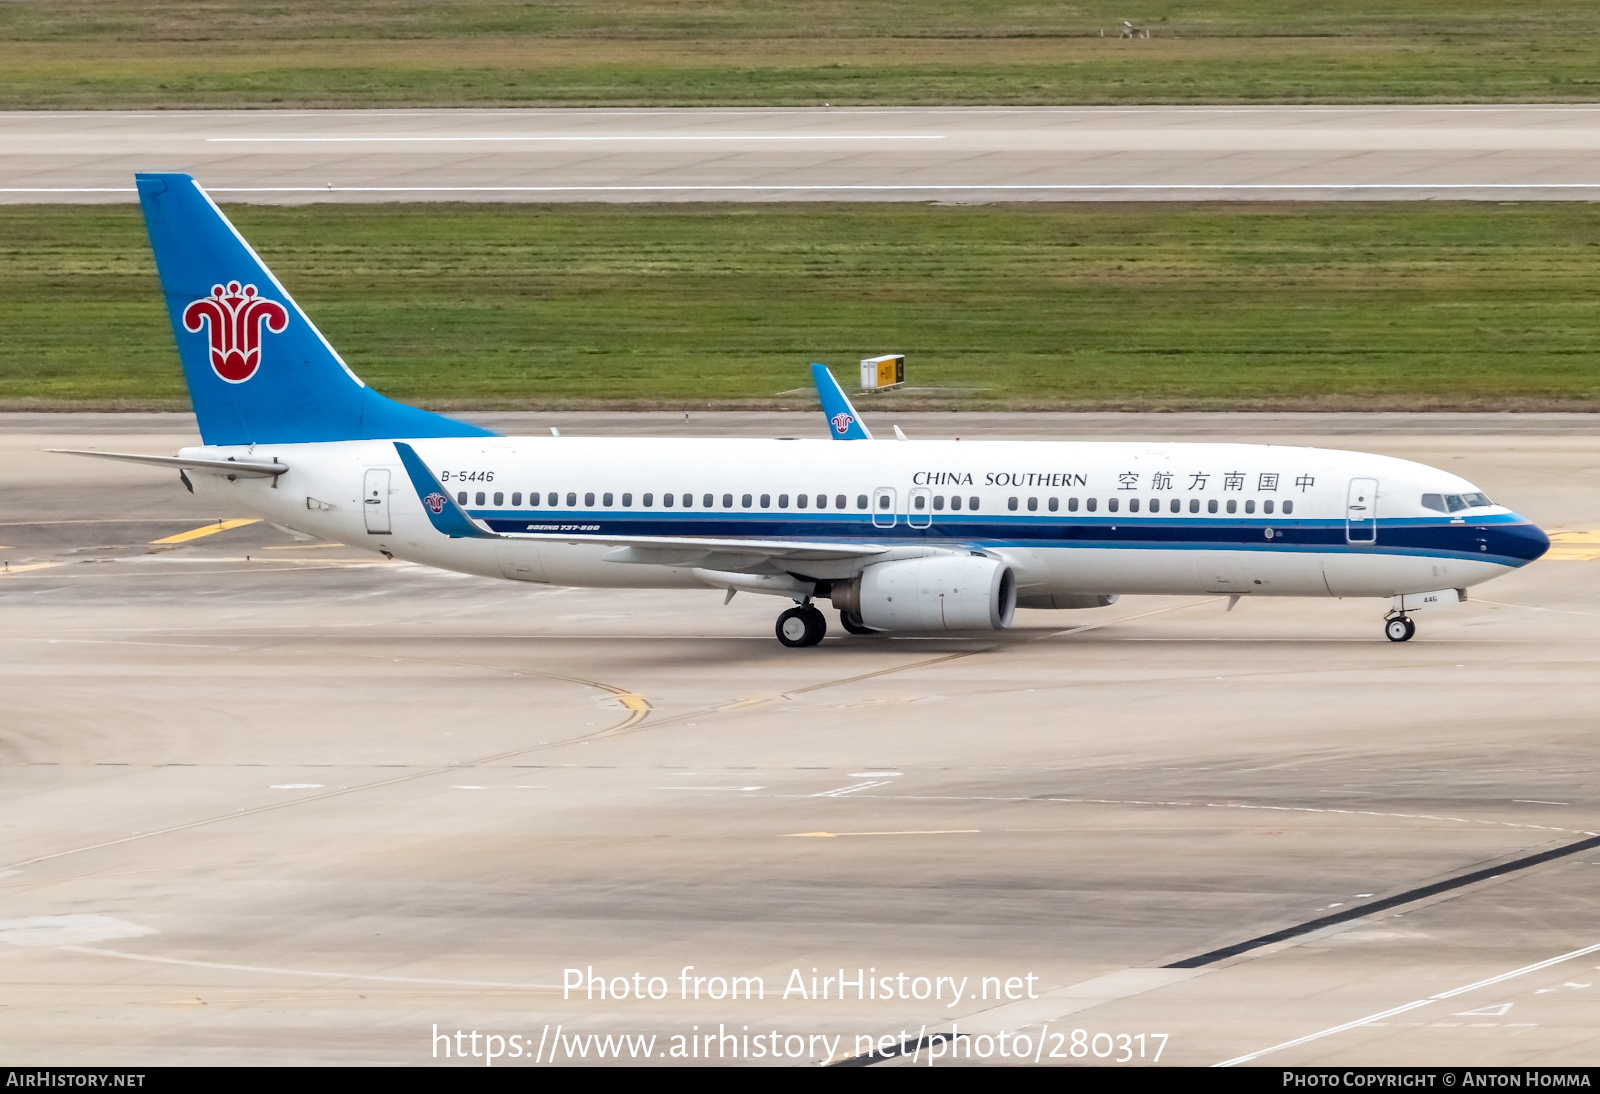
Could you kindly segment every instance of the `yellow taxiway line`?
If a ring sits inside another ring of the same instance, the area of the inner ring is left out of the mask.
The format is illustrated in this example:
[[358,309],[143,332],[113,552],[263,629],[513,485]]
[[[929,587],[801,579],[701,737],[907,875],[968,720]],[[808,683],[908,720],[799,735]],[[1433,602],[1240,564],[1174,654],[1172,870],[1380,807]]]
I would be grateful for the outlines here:
[[152,541],[151,545],[161,545],[181,543],[235,528],[259,522],[259,518],[237,518],[226,520],[221,520],[205,526]]
[[1600,559],[1600,531],[1594,530],[1550,531],[1551,547],[1543,558],[1554,561],[1588,561]]

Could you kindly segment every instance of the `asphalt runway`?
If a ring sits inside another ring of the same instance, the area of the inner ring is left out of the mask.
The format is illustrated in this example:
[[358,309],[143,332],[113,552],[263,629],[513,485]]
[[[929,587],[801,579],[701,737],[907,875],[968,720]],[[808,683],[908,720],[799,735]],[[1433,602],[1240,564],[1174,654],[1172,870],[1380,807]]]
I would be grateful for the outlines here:
[[190,171],[223,200],[273,202],[418,200],[559,201],[689,201],[896,200],[909,201],[1345,199],[1593,200],[1600,195],[1600,106],[1555,106],[954,108],[551,110],[20,112],[0,114],[0,202],[131,201],[134,171]]
[[[1592,1064],[1600,1048],[1600,849],[1568,850],[1600,831],[1600,763],[1592,746],[1600,665],[1600,440],[1589,416],[1451,416],[904,415],[912,435],[1235,437],[1377,450],[1449,467],[1561,535],[1552,558],[1475,590],[1469,605],[1420,617],[1415,642],[1385,642],[1376,603],[1126,598],[1109,610],[1021,613],[1013,631],[975,638],[830,638],[814,650],[784,650],[771,635],[778,602],[741,594],[547,589],[428,571],[250,524],[199,535],[240,514],[212,512],[162,472],[42,453],[57,445],[164,453],[194,438],[182,415],[7,415],[0,422],[5,511],[0,527],[0,1054],[16,1065],[463,1063],[439,1047],[504,1051],[500,1064],[612,1062],[592,1035],[654,1035],[647,1057],[695,1046],[690,1062],[814,1064],[912,1044],[878,1066],[927,1065],[921,1032],[955,1033],[956,1062],[1086,1064],[1264,1064]],[[566,415],[495,416],[498,426],[588,432],[812,433],[812,415]],[[884,985],[891,998],[837,998],[839,971]],[[564,997],[563,984],[604,976],[608,998]],[[727,999],[733,977],[761,977],[765,998]],[[1318,929],[1305,925],[1389,898],[1392,906]],[[1299,935],[1218,958],[1215,951],[1298,927]]]

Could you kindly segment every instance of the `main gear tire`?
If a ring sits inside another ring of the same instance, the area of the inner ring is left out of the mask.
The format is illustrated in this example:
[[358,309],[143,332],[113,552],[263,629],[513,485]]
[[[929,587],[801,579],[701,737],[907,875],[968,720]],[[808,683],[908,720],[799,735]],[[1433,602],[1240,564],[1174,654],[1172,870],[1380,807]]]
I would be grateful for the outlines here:
[[778,640],[786,647],[800,648],[818,645],[826,633],[826,619],[819,610],[809,605],[803,605],[784,611],[778,618],[775,629]]

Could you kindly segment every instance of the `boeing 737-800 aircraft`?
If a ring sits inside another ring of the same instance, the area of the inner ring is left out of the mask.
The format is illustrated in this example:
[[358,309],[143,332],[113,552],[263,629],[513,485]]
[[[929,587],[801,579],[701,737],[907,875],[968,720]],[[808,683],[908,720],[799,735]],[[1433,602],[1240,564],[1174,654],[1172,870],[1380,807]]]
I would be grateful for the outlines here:
[[1354,452],[1238,444],[872,440],[826,370],[817,373],[831,430],[860,444],[816,440],[506,437],[389,400],[358,379],[193,178],[183,174],[140,174],[136,181],[203,444],[172,456],[84,453],[176,468],[191,491],[295,531],[446,569],[518,581],[607,588],[702,588],[770,594],[796,602],[777,618],[777,638],[787,646],[816,645],[827,627],[816,602],[829,599],[850,633],[1005,629],[1016,607],[1064,609],[1104,606],[1123,594],[1388,598],[1384,632],[1394,642],[1411,638],[1418,608],[1463,599],[1465,589],[1538,559],[1550,544],[1544,533],[1458,476],[1405,460]]

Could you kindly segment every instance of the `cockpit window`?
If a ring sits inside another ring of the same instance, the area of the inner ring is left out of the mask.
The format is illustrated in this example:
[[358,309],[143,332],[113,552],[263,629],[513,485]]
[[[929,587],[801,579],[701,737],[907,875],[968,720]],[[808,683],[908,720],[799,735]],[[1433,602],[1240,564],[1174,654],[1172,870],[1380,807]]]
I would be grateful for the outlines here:
[[1471,493],[1460,495],[1429,494],[1422,494],[1421,503],[1423,507],[1434,511],[1454,513],[1465,509],[1490,506],[1494,504],[1483,493]]

